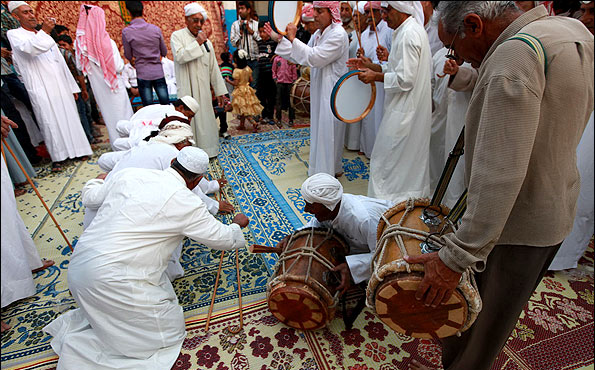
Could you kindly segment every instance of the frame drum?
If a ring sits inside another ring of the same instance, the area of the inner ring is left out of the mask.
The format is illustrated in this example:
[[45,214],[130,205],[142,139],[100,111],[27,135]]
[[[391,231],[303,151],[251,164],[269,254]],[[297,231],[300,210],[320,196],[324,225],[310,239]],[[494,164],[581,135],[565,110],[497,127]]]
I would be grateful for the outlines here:
[[362,120],[370,112],[374,105],[376,96],[376,88],[375,83],[369,84],[364,83],[358,79],[358,75],[363,72],[359,70],[352,70],[342,76],[335,85],[332,91],[330,103],[332,112],[336,118],[346,123],[354,123]]
[[293,23],[297,26],[301,20],[302,1],[269,1],[268,15],[272,28],[282,35],[286,35],[286,28],[289,23]]

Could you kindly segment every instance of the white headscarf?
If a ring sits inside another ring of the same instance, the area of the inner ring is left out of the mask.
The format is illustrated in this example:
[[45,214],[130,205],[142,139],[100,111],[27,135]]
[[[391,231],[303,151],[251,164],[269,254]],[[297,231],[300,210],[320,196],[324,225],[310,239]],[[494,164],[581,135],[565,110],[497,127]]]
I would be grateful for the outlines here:
[[195,2],[196,3],[192,3],[188,4],[184,7],[185,15],[186,17],[199,13],[203,16],[205,22],[208,18],[208,16],[207,12],[204,7],[199,4]]
[[10,13],[11,13],[19,7],[25,5],[30,5],[24,1],[9,1],[7,6]]
[[364,8],[366,4],[365,0],[360,2],[358,2],[357,7],[355,7],[353,11],[353,14],[355,17],[356,11],[360,13],[361,14],[365,14],[365,10]]
[[190,126],[184,122],[176,121],[172,121],[167,124],[159,131],[158,135],[154,137],[149,140],[150,143],[157,142],[173,145],[188,140],[192,144],[194,144],[193,136],[193,132]]
[[419,1],[388,1],[387,4],[399,12],[411,15],[423,28],[424,25],[424,18],[423,7]]
[[343,192],[343,188],[340,182],[335,177],[325,173],[318,173],[305,180],[301,188],[301,193],[304,200],[309,203],[318,203],[322,204],[327,208],[332,211],[341,200]]

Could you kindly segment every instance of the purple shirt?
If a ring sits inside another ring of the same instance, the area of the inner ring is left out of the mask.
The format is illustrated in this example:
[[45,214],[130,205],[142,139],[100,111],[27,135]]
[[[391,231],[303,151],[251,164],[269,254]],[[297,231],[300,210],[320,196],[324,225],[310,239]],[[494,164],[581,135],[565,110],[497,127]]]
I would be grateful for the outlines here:
[[145,80],[154,80],[165,77],[160,58],[167,55],[167,48],[160,28],[152,24],[147,23],[143,18],[135,18],[130,23],[130,25],[122,30],[122,39],[125,58],[130,61],[135,56],[135,66],[137,73],[137,78]]

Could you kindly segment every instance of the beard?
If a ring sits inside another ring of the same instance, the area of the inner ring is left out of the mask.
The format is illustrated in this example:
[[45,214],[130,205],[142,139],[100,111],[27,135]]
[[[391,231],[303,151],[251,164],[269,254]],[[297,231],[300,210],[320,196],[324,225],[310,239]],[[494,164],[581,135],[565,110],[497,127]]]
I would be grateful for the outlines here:
[[341,17],[342,22],[345,23],[349,23],[352,19],[352,17]]

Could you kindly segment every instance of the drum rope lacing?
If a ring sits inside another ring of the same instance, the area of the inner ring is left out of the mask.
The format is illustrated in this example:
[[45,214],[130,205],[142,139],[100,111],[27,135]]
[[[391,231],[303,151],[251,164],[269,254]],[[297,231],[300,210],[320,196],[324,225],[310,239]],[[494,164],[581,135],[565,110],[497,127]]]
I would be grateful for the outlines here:
[[[330,270],[336,267],[322,255],[318,250],[325,242],[333,238],[333,230],[329,228],[323,240],[319,242],[316,246],[312,246],[315,229],[312,228],[309,232],[306,242],[304,246],[288,251],[288,253],[284,250],[279,258],[276,266],[275,274],[282,268],[282,274],[277,276],[271,280],[269,284],[272,287],[284,281],[282,278],[292,277],[290,280],[297,280],[306,283],[312,283],[324,291],[329,292],[326,288],[315,279],[310,278],[312,260],[314,259],[325,267]],[[310,257],[305,277],[300,277],[288,274],[302,257]],[[339,293],[338,290],[332,298],[333,304],[328,308],[334,308],[338,302]],[[286,245],[287,246],[292,244],[294,237],[304,235],[300,233],[294,233],[290,238]],[[286,261],[293,258],[296,258],[288,268],[286,268]]]
[[[383,213],[382,218],[388,226],[384,231],[380,239],[377,243],[377,247],[374,253],[373,260],[373,276],[379,281],[383,281],[384,277],[379,277],[378,272],[380,263],[383,259],[387,248],[386,246],[392,237],[394,239],[401,253],[402,257],[383,266],[394,266],[406,266],[407,273],[411,273],[411,266],[404,259],[408,254],[403,240],[403,236],[420,240],[420,241],[433,242],[441,246],[440,233],[433,233],[410,228],[401,225],[407,217],[407,216],[415,207],[414,199],[409,198],[407,202],[405,211],[397,224],[392,224]],[[454,231],[454,226],[451,221],[446,219],[446,227],[450,226]]]

